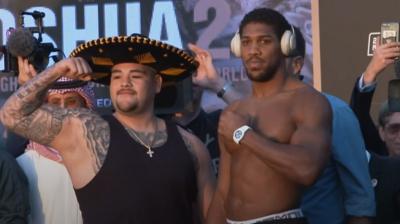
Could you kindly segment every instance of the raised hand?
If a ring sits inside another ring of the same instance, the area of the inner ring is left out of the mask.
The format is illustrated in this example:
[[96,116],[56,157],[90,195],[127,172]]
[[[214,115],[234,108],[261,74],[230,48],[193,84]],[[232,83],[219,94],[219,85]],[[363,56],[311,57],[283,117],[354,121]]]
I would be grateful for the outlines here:
[[366,69],[364,73],[364,82],[366,85],[370,84],[375,81],[377,77],[385,68],[391,64],[397,59],[394,59],[400,57],[400,43],[398,42],[387,43],[382,45],[380,43],[380,38],[378,38],[377,43],[377,45],[372,58]]
[[54,65],[54,72],[63,76],[73,79],[77,79],[81,80],[88,81],[91,79],[91,75],[92,71],[90,67],[86,61],[82,58],[77,57],[79,58],[70,58],[62,60],[58,62]]
[[33,65],[29,64],[28,59],[25,59],[21,57],[18,57],[18,68],[19,72],[18,77],[18,83],[19,85],[23,85],[24,84],[35,76],[37,75],[37,71],[34,69]]
[[195,75],[192,77],[193,83],[203,88],[209,89],[215,92],[219,91],[223,86],[225,82],[223,78],[219,76],[212,62],[212,56],[209,52],[202,48],[196,45],[188,43],[188,48],[195,53],[195,59],[199,62],[199,66]]

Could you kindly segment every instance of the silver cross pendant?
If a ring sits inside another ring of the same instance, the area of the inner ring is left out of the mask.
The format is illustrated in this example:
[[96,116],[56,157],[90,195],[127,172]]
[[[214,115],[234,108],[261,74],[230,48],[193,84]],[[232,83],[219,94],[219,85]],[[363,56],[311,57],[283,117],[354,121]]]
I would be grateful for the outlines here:
[[153,157],[154,151],[151,150],[151,148],[148,148],[148,151],[146,152],[149,156],[151,159]]

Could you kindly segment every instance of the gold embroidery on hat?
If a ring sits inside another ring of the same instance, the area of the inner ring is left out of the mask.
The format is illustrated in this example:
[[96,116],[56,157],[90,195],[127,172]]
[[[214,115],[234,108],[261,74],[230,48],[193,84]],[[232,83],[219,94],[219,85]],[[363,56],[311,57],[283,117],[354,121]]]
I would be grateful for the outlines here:
[[178,68],[171,68],[164,70],[160,71],[161,74],[169,75],[173,76],[176,76],[181,74],[186,71],[186,69]]
[[155,63],[156,61],[155,59],[150,52],[148,52],[143,54],[137,55],[133,58],[139,63],[142,64],[146,64]]
[[113,66],[114,64],[110,58],[100,57],[93,57],[91,58],[93,63],[93,64],[97,65],[106,66]]

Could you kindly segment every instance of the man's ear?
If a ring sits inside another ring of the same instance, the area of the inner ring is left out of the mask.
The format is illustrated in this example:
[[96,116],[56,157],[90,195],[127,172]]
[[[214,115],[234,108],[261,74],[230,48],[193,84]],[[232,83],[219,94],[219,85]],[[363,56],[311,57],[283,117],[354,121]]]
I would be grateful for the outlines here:
[[304,58],[300,56],[298,56],[293,59],[293,70],[294,74],[300,74],[302,68],[304,64]]
[[156,94],[160,92],[161,90],[163,80],[161,75],[157,74],[155,76]]
[[382,141],[385,142],[385,137],[384,130],[382,126],[380,126],[378,127],[379,133],[379,135]]

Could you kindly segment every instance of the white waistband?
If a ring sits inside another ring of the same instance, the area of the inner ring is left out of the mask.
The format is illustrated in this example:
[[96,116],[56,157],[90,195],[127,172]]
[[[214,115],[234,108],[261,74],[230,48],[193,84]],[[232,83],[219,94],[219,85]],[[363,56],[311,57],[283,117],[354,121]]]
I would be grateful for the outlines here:
[[283,212],[270,215],[262,217],[249,220],[239,221],[235,221],[228,219],[227,218],[227,223],[230,224],[253,224],[258,222],[267,221],[284,219],[295,218],[300,218],[304,217],[303,213],[302,213],[301,209],[295,209],[291,210]]

